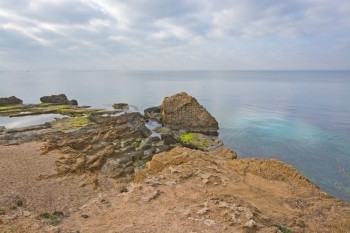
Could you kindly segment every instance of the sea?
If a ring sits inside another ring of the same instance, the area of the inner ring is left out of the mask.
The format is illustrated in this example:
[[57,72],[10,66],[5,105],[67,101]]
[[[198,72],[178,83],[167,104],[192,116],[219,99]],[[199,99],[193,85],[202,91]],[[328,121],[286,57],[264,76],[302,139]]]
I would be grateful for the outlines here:
[[[227,146],[235,150],[240,158],[276,158],[292,165],[323,190],[333,196],[350,202],[350,71],[140,71],[87,70],[83,71],[0,71],[0,97],[17,96],[27,103],[39,103],[40,96],[64,93],[70,99],[77,99],[80,105],[87,105],[100,108],[111,109],[112,104],[124,102],[128,103],[140,111],[152,106],[160,105],[164,97],[184,91],[193,96],[217,119],[220,128],[219,136]],[[35,118],[11,118],[0,117],[0,125],[4,125],[8,128],[37,123],[48,119],[42,116]]]

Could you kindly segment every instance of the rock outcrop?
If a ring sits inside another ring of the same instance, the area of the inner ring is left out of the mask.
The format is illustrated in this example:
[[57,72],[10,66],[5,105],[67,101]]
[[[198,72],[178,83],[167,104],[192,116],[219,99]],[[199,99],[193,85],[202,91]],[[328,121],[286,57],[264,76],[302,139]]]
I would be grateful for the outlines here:
[[161,106],[161,117],[163,125],[173,130],[184,130],[187,132],[197,132],[205,134],[213,135],[217,135],[218,128],[218,123],[214,117],[201,105],[198,102],[194,97],[190,96],[186,92],[182,92],[175,95],[165,98]]
[[10,97],[0,98],[0,106],[5,106],[16,105],[23,104],[23,101],[20,99],[14,96],[12,96]]
[[40,98],[40,101],[43,103],[60,104],[74,105],[78,105],[78,104],[77,100],[73,99],[74,100],[68,100],[68,99],[65,94],[60,94],[58,95],[44,96]]
[[88,118],[94,124],[88,125],[81,129],[68,133],[64,133],[60,132],[55,135],[49,136],[47,145],[43,152],[45,153],[54,150],[60,150],[64,155],[56,163],[58,174],[69,174],[101,171],[112,177],[123,177],[134,173],[134,169],[141,167],[152,158],[153,154],[161,152],[171,148],[165,145],[158,137],[150,137],[151,132],[145,125],[146,118],[137,112],[123,114],[119,116],[104,117],[99,115],[94,115]]

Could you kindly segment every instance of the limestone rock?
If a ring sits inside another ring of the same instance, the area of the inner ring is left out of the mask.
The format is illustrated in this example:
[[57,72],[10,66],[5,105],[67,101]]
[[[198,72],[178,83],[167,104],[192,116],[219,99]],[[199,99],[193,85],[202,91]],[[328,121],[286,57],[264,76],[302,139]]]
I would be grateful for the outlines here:
[[198,102],[194,97],[190,96],[186,92],[182,92],[172,96],[164,98],[163,102],[161,106],[161,116],[163,125],[173,130],[185,130],[188,132],[200,132],[200,133],[217,135],[218,128],[218,123],[214,117],[201,105]]
[[23,104],[23,101],[20,99],[14,96],[12,96],[10,97],[0,98],[0,106],[5,106],[16,105]]
[[68,100],[68,99],[65,94],[60,94],[58,95],[44,96],[40,98],[40,101],[43,103],[61,104],[75,105],[79,105],[78,104],[77,100]]
[[231,149],[226,147],[221,147],[211,152],[212,155],[225,158],[228,159],[237,159],[237,153]]

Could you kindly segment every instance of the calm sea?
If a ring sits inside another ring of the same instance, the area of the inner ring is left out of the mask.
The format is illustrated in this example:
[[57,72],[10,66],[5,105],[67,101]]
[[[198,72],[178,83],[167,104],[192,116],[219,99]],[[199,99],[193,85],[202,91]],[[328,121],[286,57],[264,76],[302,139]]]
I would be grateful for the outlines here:
[[41,96],[55,94],[64,93],[71,99],[77,99],[80,105],[90,105],[94,107],[110,108],[113,103],[124,102],[137,106],[141,110],[151,106],[160,105],[164,97],[183,91],[197,98],[219,122],[220,134],[226,145],[237,151],[240,157],[277,158],[293,165],[311,180],[331,195],[350,201],[350,71],[88,71],[32,72],[10,72],[0,71],[0,97],[15,95],[23,99],[25,103],[38,103]]

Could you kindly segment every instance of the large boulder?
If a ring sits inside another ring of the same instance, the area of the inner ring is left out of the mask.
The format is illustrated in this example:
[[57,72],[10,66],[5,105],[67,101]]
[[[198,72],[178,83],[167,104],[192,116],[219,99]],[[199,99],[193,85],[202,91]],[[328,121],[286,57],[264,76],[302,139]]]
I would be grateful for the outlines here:
[[73,99],[74,100],[68,100],[68,99],[65,94],[60,94],[58,95],[44,96],[40,98],[40,101],[43,103],[60,104],[74,105],[78,105],[78,104],[77,100]]
[[163,125],[173,130],[184,130],[188,132],[197,132],[212,135],[216,135],[219,128],[216,120],[203,106],[199,104],[197,100],[193,97],[184,92],[182,92],[172,96],[164,98],[163,102],[161,106],[161,117]]
[[23,104],[23,101],[20,99],[14,96],[12,96],[10,97],[0,98],[0,106],[5,106],[16,105]]

